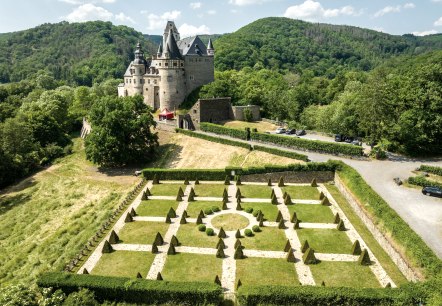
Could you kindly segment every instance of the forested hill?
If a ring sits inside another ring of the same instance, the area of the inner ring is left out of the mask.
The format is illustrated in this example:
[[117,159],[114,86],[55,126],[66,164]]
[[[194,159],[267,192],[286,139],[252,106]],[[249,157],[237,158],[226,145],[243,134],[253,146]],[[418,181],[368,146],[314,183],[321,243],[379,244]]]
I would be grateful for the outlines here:
[[258,20],[244,27],[233,33],[224,35],[215,42],[216,56],[216,68],[220,70],[239,69],[246,67],[260,67],[286,69],[297,72],[302,72],[307,69],[311,70],[317,75],[333,77],[339,71],[347,67],[352,69],[369,70],[380,64],[384,59],[403,54],[421,54],[425,52],[442,48],[442,34],[423,37],[416,37],[412,35],[396,36],[357,27],[312,23],[280,17],[272,17]]
[[155,50],[154,44],[144,39],[143,34],[125,26],[115,26],[109,22],[93,21],[95,22],[75,23],[62,22],[55,24],[45,24],[28,30],[12,33],[0,34],[0,83],[14,82],[25,79],[39,70],[45,69],[51,72],[56,79],[65,80],[70,83],[81,85],[90,85],[94,82],[99,82],[111,78],[121,78],[133,56],[134,49],[137,41],[141,41],[147,55]]

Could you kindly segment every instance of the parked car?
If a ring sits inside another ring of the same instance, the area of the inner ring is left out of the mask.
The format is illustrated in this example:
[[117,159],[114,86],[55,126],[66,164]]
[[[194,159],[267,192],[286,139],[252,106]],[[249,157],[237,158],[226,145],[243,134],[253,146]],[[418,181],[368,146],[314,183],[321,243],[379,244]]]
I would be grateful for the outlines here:
[[275,133],[278,134],[283,134],[287,131],[285,130],[287,129],[280,127],[276,129]]
[[304,130],[297,130],[296,133],[297,136],[301,136],[306,135],[306,131]]
[[345,137],[344,135],[340,134],[336,134],[335,137],[335,142],[340,142],[344,141]]
[[344,141],[347,143],[352,143],[354,139],[354,137],[348,136],[346,136]]
[[362,146],[362,140],[358,139],[354,139],[351,143],[351,144],[359,146]]
[[395,183],[399,186],[402,185],[403,182],[402,181],[399,177],[396,177],[393,179]]
[[422,192],[425,195],[438,197],[442,197],[442,188],[433,186],[425,186],[427,187],[423,187]]
[[293,135],[296,134],[296,129],[287,129],[285,133],[285,134],[289,135]]

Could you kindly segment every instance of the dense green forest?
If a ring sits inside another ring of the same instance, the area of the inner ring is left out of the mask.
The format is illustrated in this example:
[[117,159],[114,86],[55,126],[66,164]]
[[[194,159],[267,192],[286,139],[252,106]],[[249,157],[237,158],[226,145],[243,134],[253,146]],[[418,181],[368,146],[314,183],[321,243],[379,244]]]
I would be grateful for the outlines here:
[[133,58],[134,47],[138,41],[142,41],[144,49],[149,53],[156,52],[155,46],[151,41],[146,41],[141,33],[125,26],[115,26],[108,22],[94,21],[96,22],[74,23],[63,22],[55,24],[44,24],[35,28],[19,32],[0,34],[0,83],[17,82],[28,78],[41,69],[47,70],[58,80],[64,80],[69,84],[90,86],[94,83],[104,81],[110,78],[122,78],[128,64]]
[[224,35],[215,42],[216,56],[216,66],[217,70],[240,69],[247,67],[258,67],[287,70],[298,73],[302,73],[306,70],[312,70],[316,76],[326,76],[332,79],[340,70],[356,69],[366,71],[370,70],[389,58],[404,54],[418,54],[437,49],[442,49],[442,35],[434,35],[427,37],[416,37],[412,35],[396,36],[358,27],[313,23],[278,17],[259,19],[233,33]]

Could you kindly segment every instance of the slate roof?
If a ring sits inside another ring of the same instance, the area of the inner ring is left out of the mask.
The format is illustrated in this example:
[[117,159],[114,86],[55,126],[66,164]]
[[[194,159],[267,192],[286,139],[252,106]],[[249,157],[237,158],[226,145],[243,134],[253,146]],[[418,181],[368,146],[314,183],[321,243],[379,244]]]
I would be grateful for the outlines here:
[[183,56],[188,55],[205,55],[207,54],[207,50],[205,45],[204,44],[198,36],[193,36],[195,37],[189,37],[178,41],[178,46]]

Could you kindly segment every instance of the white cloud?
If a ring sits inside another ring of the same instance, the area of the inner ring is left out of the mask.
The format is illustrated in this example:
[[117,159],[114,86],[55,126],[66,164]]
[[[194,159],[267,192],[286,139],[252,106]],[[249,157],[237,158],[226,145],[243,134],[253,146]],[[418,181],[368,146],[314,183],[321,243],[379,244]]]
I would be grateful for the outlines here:
[[121,13],[115,15],[115,20],[119,21],[123,23],[129,23],[127,22],[134,24],[136,24],[136,22],[130,17],[126,15],[123,12],[119,12]]
[[70,22],[82,22],[86,21],[99,20],[110,21],[113,17],[113,13],[101,7],[89,3],[80,6],[73,10],[70,14],[65,17],[66,20]]
[[436,2],[437,3],[442,2],[442,0],[432,0],[432,2]]
[[407,3],[403,5],[391,6],[387,6],[380,10],[376,12],[373,16],[376,17],[381,17],[385,15],[386,14],[392,13],[396,13],[401,12],[402,9],[411,9],[415,8],[415,4],[413,3]]
[[442,26],[442,17],[439,18],[439,19],[434,22],[434,25],[437,26]]
[[418,36],[422,36],[434,34],[438,33],[437,31],[433,29],[434,30],[430,30],[419,32],[412,32],[413,35]]
[[181,25],[178,30],[180,32],[181,36],[181,37],[185,37],[194,36],[200,34],[210,34],[210,29],[206,25],[202,25],[198,27],[185,23]]
[[320,4],[322,3],[312,0],[306,0],[305,2],[299,5],[295,5],[287,8],[284,14],[284,17],[307,20],[308,21],[315,21],[319,19],[325,18],[336,17],[340,15],[357,16],[361,14],[361,12],[357,12],[353,7],[349,6],[345,6],[340,8],[332,9],[326,9]]
[[68,4],[77,5],[82,3],[81,1],[77,0],[59,0],[59,2],[63,2]]
[[[78,0],[59,0],[57,1],[62,2],[73,5],[88,4],[108,3],[114,3],[117,1],[115,0],[92,0],[88,1]],[[88,3],[85,3],[86,2]]]
[[190,2],[190,7],[193,9],[197,9],[201,8],[202,4],[201,2],[192,2],[191,4]]
[[102,3],[114,3],[117,1],[115,0],[102,0]]
[[208,13],[206,14],[211,15],[215,15],[217,13],[216,10],[210,10],[206,12]]
[[149,24],[147,28],[150,30],[162,29],[165,25],[167,21],[171,20],[175,20],[179,18],[181,16],[181,12],[177,10],[173,10],[173,11],[163,13],[162,15],[150,14],[148,16],[148,22]]
[[229,0],[229,4],[232,4],[238,6],[245,6],[250,5],[261,4],[270,0]]

